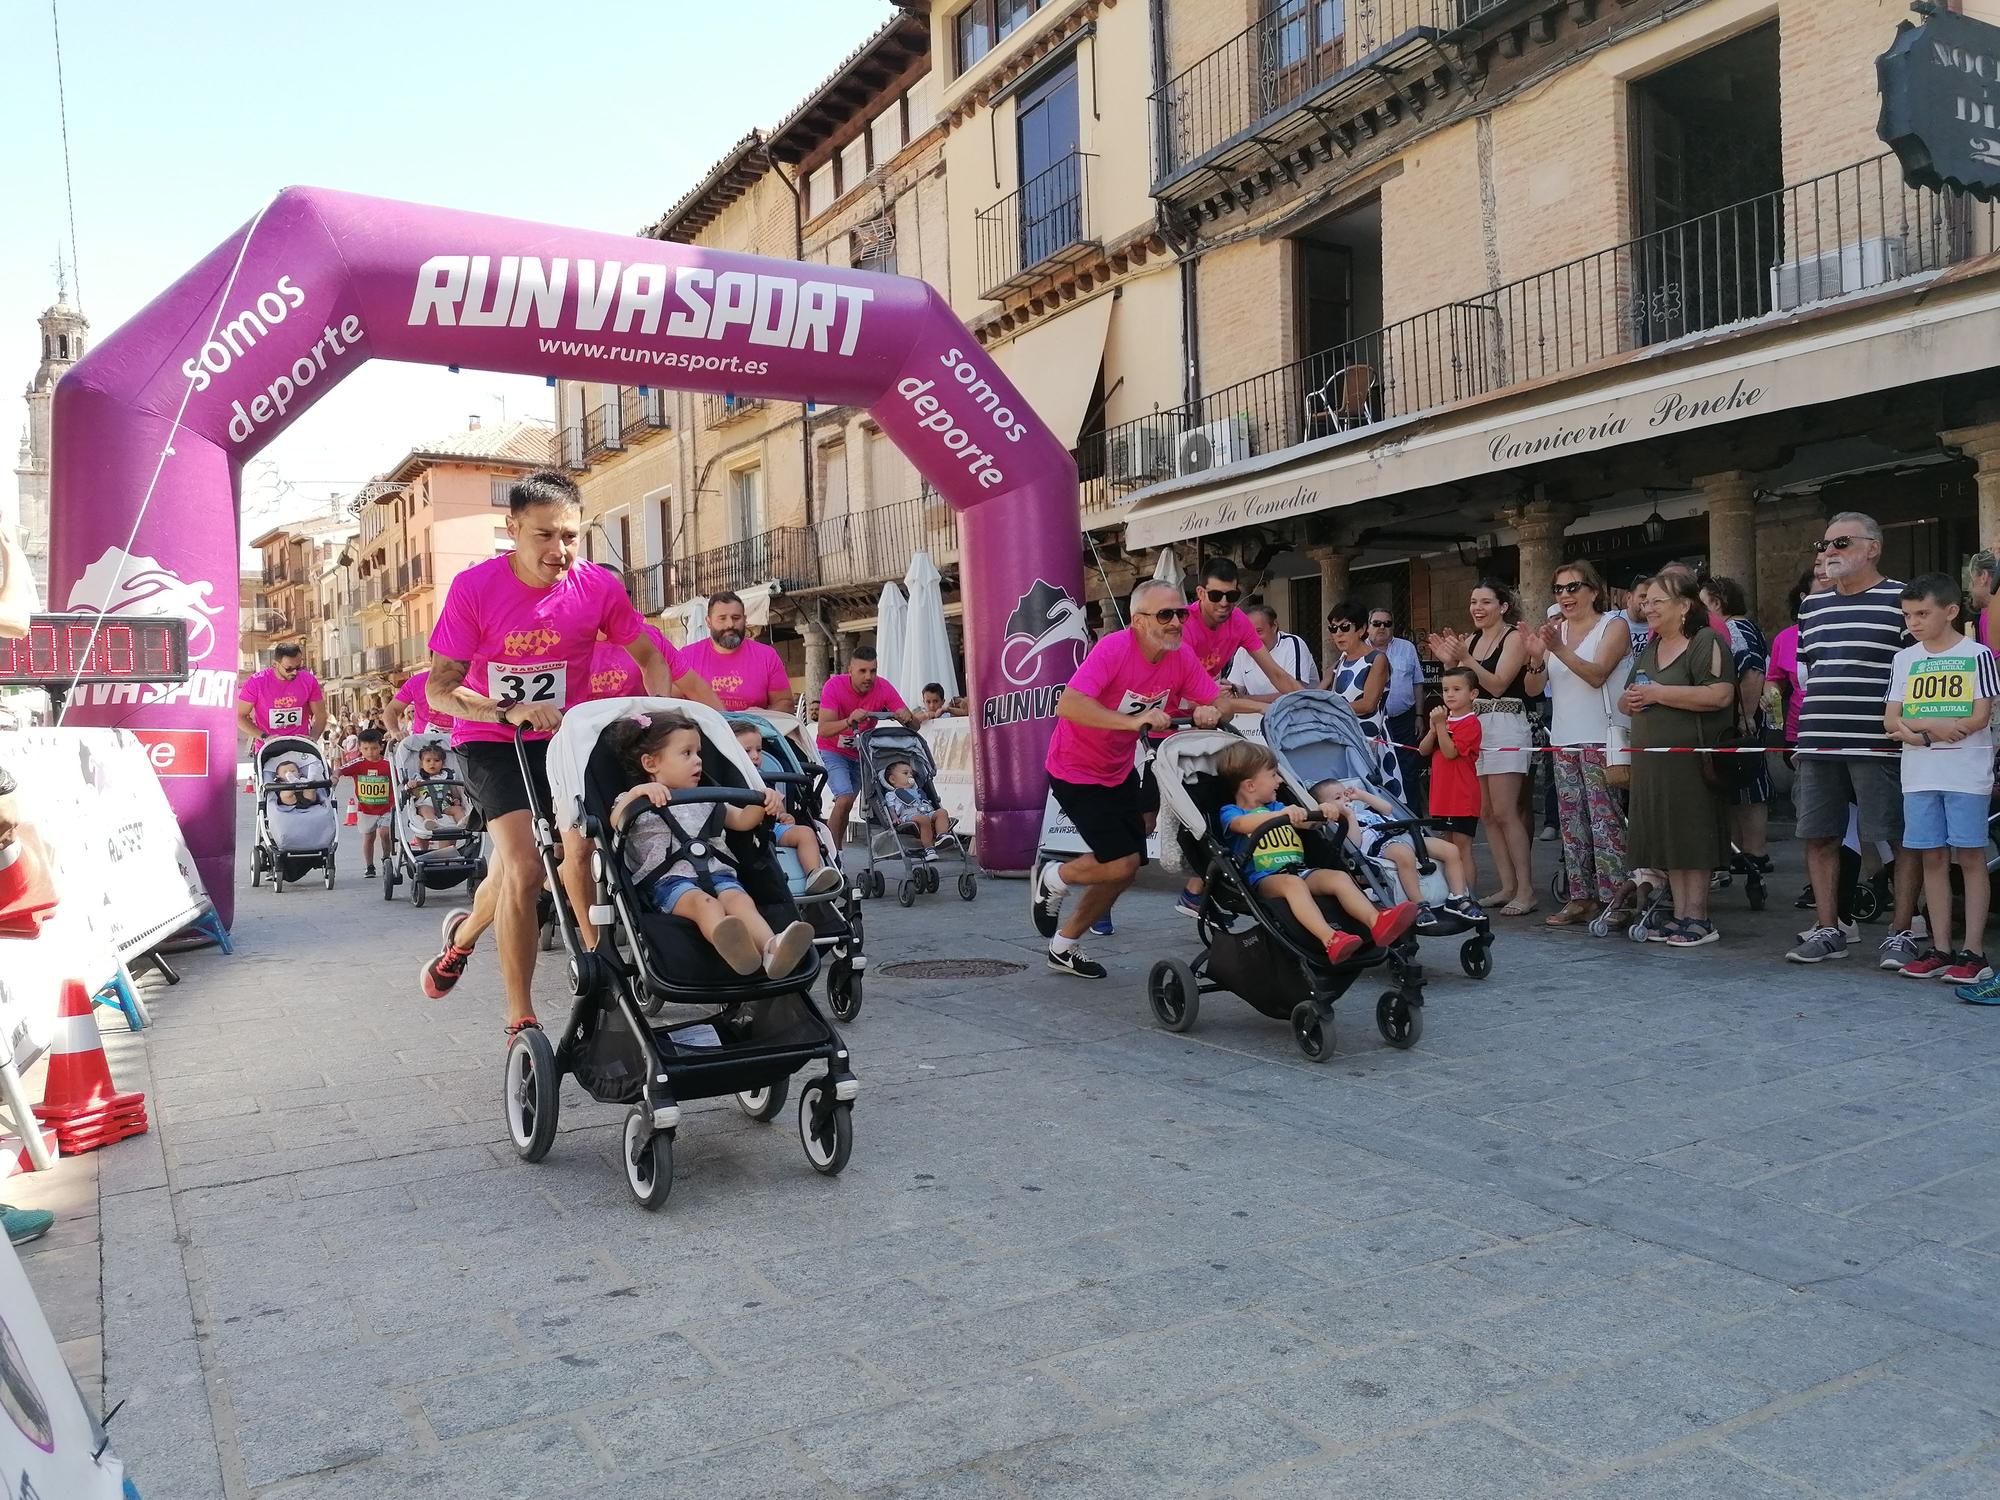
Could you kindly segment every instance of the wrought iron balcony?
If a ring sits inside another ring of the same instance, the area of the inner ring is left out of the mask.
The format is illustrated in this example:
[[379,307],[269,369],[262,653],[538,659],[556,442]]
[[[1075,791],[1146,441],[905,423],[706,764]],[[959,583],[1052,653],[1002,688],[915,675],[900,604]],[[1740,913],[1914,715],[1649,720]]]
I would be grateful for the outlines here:
[[1157,412],[1112,428],[1077,453],[1081,473],[1100,472],[1109,497],[1289,446],[1426,412],[1676,341],[1749,326],[1811,304],[1869,291],[2000,249],[2000,206],[1978,203],[1961,194],[1908,187],[1894,158],[1886,154],[1652,233],[1461,301],[1448,303],[1203,396],[1191,405]]
[[367,670],[377,672],[393,670],[396,666],[400,647],[392,644],[374,647],[365,652]]
[[583,458],[586,465],[597,461],[609,453],[622,450],[624,444],[617,405],[605,402],[583,414],[581,431]]
[[587,466],[584,456],[584,439],[582,429],[575,427],[564,427],[556,430],[556,466],[571,472],[582,472]]
[[673,566],[676,598],[688,598],[765,583],[776,583],[786,590],[813,586],[818,576],[810,529],[802,527],[768,529],[749,538],[696,554]]
[[706,394],[703,399],[705,423],[712,428],[733,422],[765,407],[767,401],[762,395]]
[[669,426],[663,390],[637,387],[622,387],[619,392],[618,411],[619,427],[624,440],[628,444],[654,432],[667,430]]
[[976,216],[978,270],[982,296],[992,300],[1032,283],[1053,268],[1083,258],[1097,249],[1089,208],[1088,182],[1091,157],[1079,151],[1070,153]]
[[811,528],[822,587],[862,587],[904,577],[914,553],[927,550],[942,570],[956,564],[960,551],[958,513],[932,492],[918,497],[881,506],[822,518]]

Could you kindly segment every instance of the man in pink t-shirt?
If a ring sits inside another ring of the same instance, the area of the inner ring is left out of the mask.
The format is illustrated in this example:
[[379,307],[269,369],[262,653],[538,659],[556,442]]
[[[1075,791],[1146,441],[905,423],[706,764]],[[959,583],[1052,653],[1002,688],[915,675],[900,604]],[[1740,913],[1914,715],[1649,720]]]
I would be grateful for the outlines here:
[[[538,806],[552,807],[546,771],[547,741],[567,708],[590,699],[590,673],[600,636],[627,649],[639,666],[648,693],[672,697],[668,664],[645,631],[616,574],[577,557],[582,511],[575,483],[559,471],[537,471],[512,486],[507,527],[514,549],[464,570],[453,581],[430,638],[432,660],[425,693],[432,710],[454,717],[453,739],[492,841],[490,869],[469,911],[454,911],[444,919],[443,951],[423,968],[422,985],[429,998],[442,998],[459,980],[476,941],[488,926],[497,926],[511,1037],[536,1024],[530,995],[538,929],[536,909],[544,878],[531,827],[530,786],[514,743],[517,728]],[[586,948],[594,944],[587,850],[571,822],[574,809],[554,807],[565,845],[561,876]]]
[[684,665],[711,685],[724,708],[730,712],[769,709],[789,711],[793,698],[790,676],[777,652],[767,644],[746,637],[746,612],[740,596],[726,590],[710,596],[707,603],[707,638],[689,645],[683,653]]
[[[1035,894],[1037,927],[1050,938],[1049,968],[1079,977],[1104,978],[1107,970],[1084,955],[1079,942],[1086,931],[1105,918],[1144,863],[1146,842],[1158,804],[1157,789],[1134,766],[1138,737],[1147,730],[1162,734],[1171,727],[1169,704],[1192,702],[1196,727],[1213,727],[1226,714],[1260,707],[1223,690],[1182,641],[1188,612],[1175,586],[1156,580],[1142,583],[1131,598],[1131,627],[1105,636],[1091,650],[1057,702],[1057,723],[1045,761],[1055,799],[1091,852],[1063,863],[1052,860],[1039,871]],[[1074,886],[1083,892],[1066,921],[1062,914],[1064,896]]]
[[453,726],[452,719],[433,710],[428,702],[427,691],[429,669],[425,668],[408,676],[392,698],[393,727],[398,734],[423,733],[433,729],[449,733]]
[[238,696],[238,726],[254,743],[269,735],[302,736],[316,740],[324,725],[326,713],[325,693],[315,675],[304,667],[302,648],[296,644],[284,644],[273,648],[271,665],[242,682]]
[[[641,696],[646,692],[641,671],[629,650],[600,639],[593,655],[590,678],[590,698]],[[675,695],[720,709],[723,705],[706,682],[687,668],[684,652],[673,644],[656,625],[642,624],[642,632],[661,654],[673,683]]]
[[850,656],[847,673],[829,678],[821,694],[817,723],[817,747],[834,799],[828,820],[836,849],[844,847],[846,826],[858,791],[858,753],[855,747],[857,733],[886,717],[913,729],[917,722],[893,686],[878,676],[877,654],[872,647],[858,646]]
[[1187,618],[1183,640],[1211,679],[1222,679],[1239,650],[1246,652],[1279,693],[1298,691],[1307,686],[1278,666],[1251,618],[1237,605],[1243,594],[1237,564],[1223,557],[1205,561],[1195,597],[1195,608]]

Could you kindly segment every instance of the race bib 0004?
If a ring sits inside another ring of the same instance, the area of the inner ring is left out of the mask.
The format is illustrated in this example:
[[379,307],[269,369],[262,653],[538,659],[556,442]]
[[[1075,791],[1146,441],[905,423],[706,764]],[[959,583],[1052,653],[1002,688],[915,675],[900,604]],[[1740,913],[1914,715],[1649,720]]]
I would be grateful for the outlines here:
[[489,695],[502,703],[517,702],[561,708],[567,706],[567,662],[537,664],[511,663],[490,663],[488,669]]
[[1976,700],[1978,677],[1976,659],[1969,657],[1931,657],[1913,667],[1909,674],[1902,712],[1905,719],[1963,719],[1972,717]]

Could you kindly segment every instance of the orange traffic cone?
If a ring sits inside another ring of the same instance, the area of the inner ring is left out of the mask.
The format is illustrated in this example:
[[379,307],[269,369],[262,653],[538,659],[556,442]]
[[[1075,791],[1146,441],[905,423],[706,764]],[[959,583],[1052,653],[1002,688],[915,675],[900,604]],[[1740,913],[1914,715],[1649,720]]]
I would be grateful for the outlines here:
[[53,1128],[61,1154],[75,1155],[148,1130],[143,1093],[118,1093],[114,1088],[96,1024],[90,993],[80,980],[66,980],[52,1044],[43,1101],[34,1111],[40,1121]]
[[13,843],[0,848],[0,936],[35,937],[57,901],[46,860],[32,831],[23,829]]
[[[24,1174],[36,1170],[25,1138],[15,1134],[0,1134],[0,1179],[17,1174]],[[53,1130],[44,1128],[37,1131],[44,1149],[51,1158],[59,1158],[61,1154],[56,1134]]]
[[350,793],[348,798],[345,819],[345,827],[358,827],[357,803],[354,795]]

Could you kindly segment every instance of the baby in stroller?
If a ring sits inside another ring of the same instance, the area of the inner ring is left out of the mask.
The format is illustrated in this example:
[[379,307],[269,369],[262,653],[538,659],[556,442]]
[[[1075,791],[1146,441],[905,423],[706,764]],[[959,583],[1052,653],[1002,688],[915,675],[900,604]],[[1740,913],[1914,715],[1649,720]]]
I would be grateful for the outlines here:
[[[304,807],[318,804],[321,800],[320,791],[313,787],[307,787],[296,791],[278,790],[276,796],[280,805],[287,807]],[[292,783],[309,780],[298,761],[285,760],[278,763],[273,772],[274,783]]]
[[885,784],[884,806],[898,833],[910,833],[917,837],[924,851],[925,862],[936,863],[937,847],[942,841],[955,838],[953,822],[948,812],[936,806],[918,783],[915,770],[907,760],[889,762],[883,773]]
[[[822,895],[839,888],[842,883],[841,873],[824,863],[819,840],[814,832],[796,822],[781,804],[781,810],[774,816],[775,836],[779,847],[793,851],[805,879],[800,894],[808,896]],[[764,748],[764,730],[756,724],[738,721],[734,725],[734,735],[739,745],[764,776],[784,773],[785,769],[778,759]]]
[[[411,798],[410,810],[417,826],[432,834],[447,830],[454,833],[464,828],[469,818],[468,806],[459,783],[447,775],[447,754],[442,744],[424,744],[418,752],[417,774],[405,782],[404,793]],[[412,836],[408,843],[412,853],[423,853],[433,848],[437,840],[427,837]]]
[[609,821],[617,829],[627,808],[640,800],[651,802],[655,815],[636,819],[625,838],[624,858],[643,895],[655,909],[692,922],[732,971],[745,977],[761,971],[774,979],[794,973],[813,948],[814,929],[809,922],[793,920],[780,934],[773,931],[735,874],[721,836],[724,829],[747,831],[784,815],[782,797],[768,789],[760,805],[736,808],[719,803],[671,804],[670,792],[699,788],[703,772],[700,732],[691,720],[675,710],[657,710],[620,719],[607,730],[608,743],[631,787],[612,804]]
[[[1341,823],[1348,843],[1370,860],[1386,859],[1394,869],[1401,892],[1417,907],[1419,929],[1435,924],[1436,912],[1424,899],[1417,850],[1410,834],[1385,828],[1403,818],[1397,805],[1353,782],[1327,780],[1311,787],[1312,798]],[[1442,869],[1446,882],[1444,909],[1470,920],[1484,920],[1485,914],[1470,892],[1469,861],[1452,841],[1426,835],[1423,852]]]
[[[1263,745],[1247,741],[1229,747],[1217,759],[1217,775],[1231,799],[1216,819],[1228,840],[1229,851],[1252,891],[1261,899],[1282,900],[1298,924],[1322,944],[1330,963],[1338,965],[1364,945],[1362,937],[1332,927],[1314,898],[1332,896],[1346,916],[1367,932],[1369,942],[1384,949],[1395,944],[1418,919],[1418,906],[1408,901],[1380,911],[1346,871],[1307,867],[1305,850],[1296,830],[1313,820],[1308,809],[1278,800],[1281,776],[1275,755]],[[1353,816],[1338,799],[1320,804],[1320,816],[1332,821]],[[1281,822],[1292,826],[1276,833],[1266,832]]]

